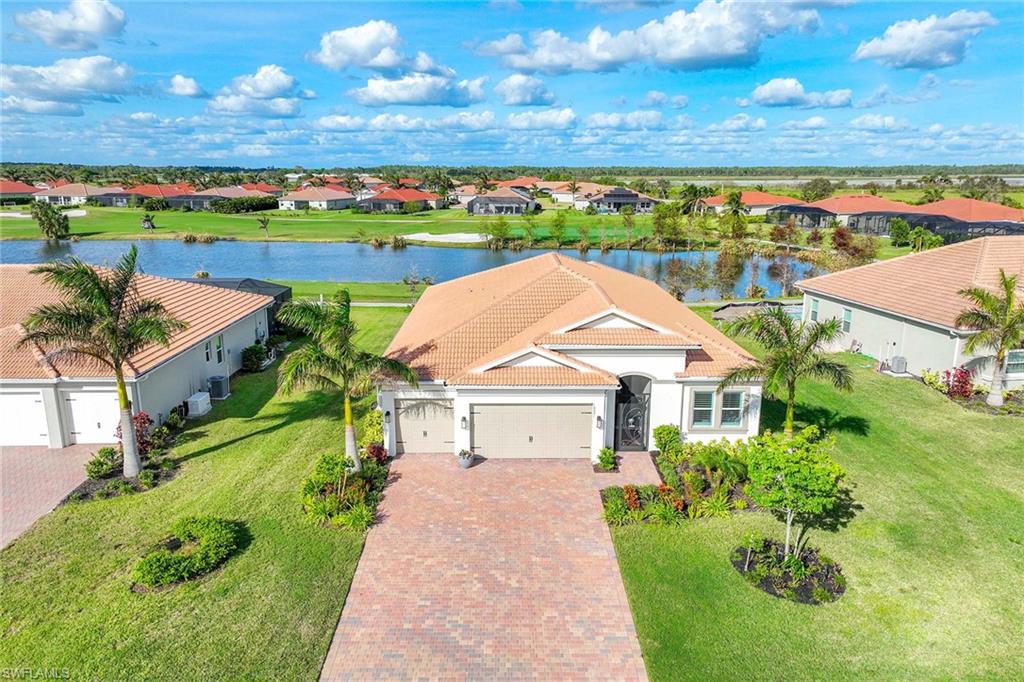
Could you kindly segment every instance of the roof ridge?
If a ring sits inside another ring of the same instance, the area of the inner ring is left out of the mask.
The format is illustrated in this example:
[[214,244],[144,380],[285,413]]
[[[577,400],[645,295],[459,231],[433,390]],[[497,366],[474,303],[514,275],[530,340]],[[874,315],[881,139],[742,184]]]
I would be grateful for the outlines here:
[[[45,353],[36,341],[28,341],[27,345],[35,357],[37,361],[50,376],[54,378],[59,378],[61,374],[50,360],[49,356]],[[14,325],[17,332],[22,339],[26,338],[28,333],[27,330],[21,322]]]
[[[560,268],[571,274],[591,286],[605,303],[613,308],[619,309],[614,301],[609,297],[606,291],[595,279],[577,271],[561,261],[561,259],[556,253],[555,256]],[[582,264],[591,264],[588,262],[575,259],[571,259]]]
[[950,249],[968,246],[980,241],[984,242],[990,238],[988,236],[974,239],[958,242],[934,249],[904,254],[890,259],[878,260],[857,267],[840,270],[815,277],[796,282],[797,286],[818,280],[823,280],[855,270],[864,270],[878,267],[917,257],[921,257],[933,254],[942,249]]
[[989,241],[985,238],[981,238],[980,252],[975,261],[974,268],[974,272],[971,278],[971,284],[978,287],[978,281],[988,248]]

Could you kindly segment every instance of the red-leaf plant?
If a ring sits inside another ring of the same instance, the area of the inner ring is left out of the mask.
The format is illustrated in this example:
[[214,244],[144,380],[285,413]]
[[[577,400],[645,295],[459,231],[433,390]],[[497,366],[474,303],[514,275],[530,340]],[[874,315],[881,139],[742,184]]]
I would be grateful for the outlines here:
[[966,399],[970,398],[973,394],[973,380],[974,372],[962,365],[951,370],[947,370],[943,372],[942,378],[948,389],[947,393],[951,397]]

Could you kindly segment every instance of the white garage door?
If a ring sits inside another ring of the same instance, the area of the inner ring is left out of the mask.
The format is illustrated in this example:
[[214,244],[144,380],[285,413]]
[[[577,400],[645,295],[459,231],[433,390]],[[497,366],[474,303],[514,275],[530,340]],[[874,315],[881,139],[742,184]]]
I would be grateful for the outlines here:
[[590,404],[574,405],[549,404],[545,405],[487,405],[471,405],[472,424],[471,429],[471,443],[475,454],[488,458],[590,458],[593,410]]
[[42,397],[39,391],[0,392],[0,445],[5,446],[34,445],[48,445],[48,429]]
[[116,391],[70,391],[63,393],[69,425],[71,442],[81,444],[104,443],[112,443],[116,441],[115,434],[119,419],[119,411]]
[[396,454],[411,453],[433,453],[452,452],[454,445],[454,413],[451,400],[420,400],[406,399],[395,401],[395,414]]

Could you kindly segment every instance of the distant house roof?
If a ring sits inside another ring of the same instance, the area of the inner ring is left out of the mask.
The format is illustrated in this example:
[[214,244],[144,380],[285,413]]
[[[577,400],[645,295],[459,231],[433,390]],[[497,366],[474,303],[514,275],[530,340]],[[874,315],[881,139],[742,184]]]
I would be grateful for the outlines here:
[[369,187],[384,184],[384,180],[373,176],[366,175],[361,177],[362,182]]
[[181,196],[186,194],[190,194],[193,190],[189,187],[184,187],[177,185],[141,184],[124,190],[124,194],[130,194],[144,196],[152,198],[165,198]]
[[227,186],[223,187],[215,187],[196,191],[193,195],[200,196],[214,196],[222,198],[236,198],[262,196],[270,196],[269,193],[256,190],[245,189],[239,186]]
[[97,196],[115,193],[122,191],[120,187],[105,187],[85,184],[83,183],[68,183],[55,188],[41,190],[34,193],[35,196],[61,196],[74,197],[85,196],[83,197]]
[[405,177],[403,178],[399,178],[399,184],[407,186],[415,187],[421,184],[421,180],[414,178]]
[[781,307],[783,303],[775,301],[755,301],[751,302],[732,302],[718,307],[713,310],[711,315],[712,319],[719,320],[733,320],[744,316],[755,310],[763,308]]
[[967,222],[1002,221],[1024,222],[1024,210],[1010,207],[996,203],[966,198],[950,198],[914,207],[917,212],[946,216]]
[[808,207],[822,208],[838,215],[849,215],[867,212],[900,212],[904,211],[915,212],[915,207],[906,203],[868,194],[858,194],[856,195],[845,195],[835,196],[807,204]]
[[284,302],[291,298],[291,287],[264,280],[252,278],[180,278],[184,281],[238,291],[270,296],[279,302]]
[[477,187],[473,184],[465,184],[459,186],[455,188],[454,193],[458,195],[478,195],[479,193]]
[[[593,195],[612,188],[611,186],[603,185],[591,182],[577,182],[576,199],[588,198]],[[563,182],[551,190],[554,192],[565,193],[569,192],[569,182]]]
[[402,188],[398,189],[390,188],[375,195],[367,200],[372,201],[398,201],[402,202],[411,201],[431,201],[439,199],[439,195],[412,188]]
[[[771,194],[766,192],[751,190],[751,191],[741,191],[741,198],[744,205],[749,206],[764,206],[779,205],[804,204],[805,202],[788,196]],[[704,199],[704,203],[709,206],[719,206],[724,204],[727,198],[728,194],[721,194]]]
[[507,186],[497,188],[476,196],[477,198],[500,199],[509,199],[517,201],[526,202],[532,201],[530,197],[522,192]]
[[516,178],[495,182],[497,187],[528,187],[542,181],[541,178],[534,176],[521,176]]
[[1011,275],[1020,275],[1018,290],[1024,296],[1024,236],[991,236],[974,239],[935,249],[878,262],[798,282],[797,286],[807,294],[817,293],[887,311],[951,329],[956,329],[955,317],[967,307],[967,301],[957,293],[967,287],[978,286],[994,290],[1000,269]]
[[39,190],[35,186],[19,181],[2,179],[0,182],[0,194],[36,194]]
[[322,201],[354,199],[353,195],[346,191],[341,191],[332,187],[307,187],[301,189],[292,191],[280,197],[279,200],[304,201]]
[[589,197],[591,202],[595,202],[603,200],[613,200],[617,199],[621,200],[629,198],[642,199],[657,203],[657,200],[645,194],[627,188],[619,187],[613,187],[601,191]]
[[251,183],[243,183],[240,185],[243,189],[259,191],[271,194],[282,192],[283,188],[263,182],[253,182]]

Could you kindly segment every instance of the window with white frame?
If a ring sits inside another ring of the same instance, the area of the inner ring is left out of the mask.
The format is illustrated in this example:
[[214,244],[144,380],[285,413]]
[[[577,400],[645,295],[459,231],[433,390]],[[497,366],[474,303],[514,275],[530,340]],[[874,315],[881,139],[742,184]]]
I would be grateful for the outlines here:
[[742,425],[744,393],[741,391],[726,391],[722,394],[720,424],[723,427],[737,427]]
[[819,305],[819,299],[811,299],[810,308],[810,321],[818,321]]
[[211,359],[211,343],[209,340],[205,342],[204,346],[205,358],[206,362],[209,362]]
[[1024,374],[1024,349],[1013,350],[1008,351],[1006,359],[1006,373],[1011,374]]
[[223,335],[218,335],[215,341],[216,359],[217,363],[223,363]]
[[851,329],[852,321],[852,310],[848,308],[843,308],[842,315],[842,331],[845,333],[849,333]]
[[691,424],[695,427],[712,427],[714,424],[714,391],[693,391],[693,398],[692,415]]

